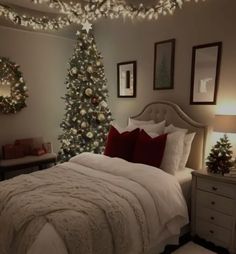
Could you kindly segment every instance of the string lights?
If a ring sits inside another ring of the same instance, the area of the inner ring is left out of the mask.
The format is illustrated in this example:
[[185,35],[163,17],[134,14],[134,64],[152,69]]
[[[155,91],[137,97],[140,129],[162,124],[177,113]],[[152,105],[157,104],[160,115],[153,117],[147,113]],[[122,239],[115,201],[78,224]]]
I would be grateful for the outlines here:
[[[8,19],[15,24],[33,28],[35,30],[56,30],[61,29],[72,24],[84,24],[86,21],[93,22],[102,17],[105,17],[113,19],[121,17],[135,19],[149,19],[147,20],[157,19],[161,15],[173,14],[177,8],[182,8],[183,3],[192,1],[190,0],[161,0],[157,1],[157,4],[147,7],[142,3],[137,6],[128,3],[124,0],[86,0],[84,4],[71,2],[66,2],[63,0],[31,0],[33,3],[38,4],[46,3],[50,8],[57,9],[62,15],[57,18],[41,17],[41,18],[19,14],[11,8],[4,5],[0,4],[0,15]],[[198,0],[193,1],[198,2]]]

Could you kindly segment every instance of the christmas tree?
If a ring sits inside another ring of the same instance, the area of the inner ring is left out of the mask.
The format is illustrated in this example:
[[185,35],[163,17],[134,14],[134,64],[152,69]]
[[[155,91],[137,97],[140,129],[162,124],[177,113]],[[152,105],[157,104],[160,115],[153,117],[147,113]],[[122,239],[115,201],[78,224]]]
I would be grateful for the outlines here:
[[59,160],[62,162],[67,161],[72,157],[79,153],[86,152],[102,153],[104,148],[106,137],[109,130],[111,120],[111,113],[108,107],[107,101],[108,93],[102,60],[101,55],[98,51],[96,46],[94,37],[91,30],[85,29],[77,32],[77,41],[75,49],[69,64],[69,68],[65,84],[67,90],[64,98],[65,102],[65,108],[66,112],[61,125],[63,132],[59,137],[59,139],[61,146],[59,153]]
[[207,164],[208,171],[212,173],[216,173],[220,174],[229,173],[230,169],[233,165],[232,156],[233,153],[231,149],[232,147],[230,143],[226,134],[218,141],[217,141],[216,145],[212,148],[210,153],[207,159],[206,166]]

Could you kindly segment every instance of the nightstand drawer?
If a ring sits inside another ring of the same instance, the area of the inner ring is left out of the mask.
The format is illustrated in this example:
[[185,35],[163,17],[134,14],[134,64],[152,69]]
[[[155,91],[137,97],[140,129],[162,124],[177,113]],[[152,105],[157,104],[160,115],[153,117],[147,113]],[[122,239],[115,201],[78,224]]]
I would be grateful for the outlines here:
[[196,232],[198,236],[206,239],[216,244],[226,248],[230,246],[231,242],[231,231],[215,225],[210,223],[205,222],[201,220],[198,220],[196,227]]
[[199,190],[197,190],[196,193],[196,202],[197,207],[206,207],[228,215],[234,215],[234,203],[235,201],[229,198],[224,197],[213,194]]
[[213,210],[213,209],[197,206],[196,216],[200,219],[202,219],[208,222],[222,227],[231,230],[233,230],[235,222],[235,221],[234,217],[229,216]]
[[212,180],[204,179],[199,177],[197,180],[197,188],[203,190],[213,193],[214,193],[225,196],[231,198],[235,198],[236,196],[236,189],[233,185],[229,184],[226,184]]

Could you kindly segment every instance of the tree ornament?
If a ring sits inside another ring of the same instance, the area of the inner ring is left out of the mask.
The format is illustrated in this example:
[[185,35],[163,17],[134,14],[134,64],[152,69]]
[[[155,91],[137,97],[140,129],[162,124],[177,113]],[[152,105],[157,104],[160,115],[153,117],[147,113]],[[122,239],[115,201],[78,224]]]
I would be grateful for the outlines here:
[[108,105],[104,100],[100,102],[100,106],[103,108],[107,108],[108,106]]
[[88,124],[86,122],[82,122],[81,124],[81,128],[87,128]]
[[89,97],[91,97],[93,93],[93,90],[91,88],[87,88],[85,91],[85,94]]
[[208,172],[212,173],[221,174],[229,173],[229,172],[233,165],[232,155],[233,153],[231,149],[232,147],[230,143],[226,134],[224,134],[224,136],[218,141],[217,142],[211,150],[210,154],[207,158],[206,164],[207,166]]
[[78,69],[75,67],[74,66],[71,70],[72,75],[73,74],[77,74],[78,73]]
[[94,105],[98,105],[99,101],[98,103],[98,97],[97,96],[93,96],[91,99],[92,104]]
[[81,109],[80,111],[80,115],[84,116],[84,115],[87,113],[85,109]]
[[93,74],[93,70],[92,66],[88,66],[87,71],[87,72],[91,74],[92,72]]
[[94,135],[93,134],[92,132],[88,132],[86,135],[87,138],[92,139]]
[[98,141],[94,141],[94,143],[93,143],[95,147],[98,147],[99,146],[99,142]]
[[105,120],[105,115],[103,113],[99,113],[97,119],[101,122]]
[[100,60],[99,62],[98,60],[96,63],[97,66],[100,66],[101,64]]

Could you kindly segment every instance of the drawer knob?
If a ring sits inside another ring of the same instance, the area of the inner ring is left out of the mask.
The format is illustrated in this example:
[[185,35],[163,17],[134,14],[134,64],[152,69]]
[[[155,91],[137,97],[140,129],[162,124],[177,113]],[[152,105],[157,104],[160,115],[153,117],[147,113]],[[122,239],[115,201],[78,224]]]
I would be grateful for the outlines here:
[[211,220],[215,220],[215,219],[212,215],[210,218]]
[[212,230],[208,231],[212,234],[214,234],[214,231]]
[[212,200],[211,205],[215,205],[215,202],[213,201]]
[[218,188],[213,186],[212,189],[213,191],[217,191],[218,189]]

